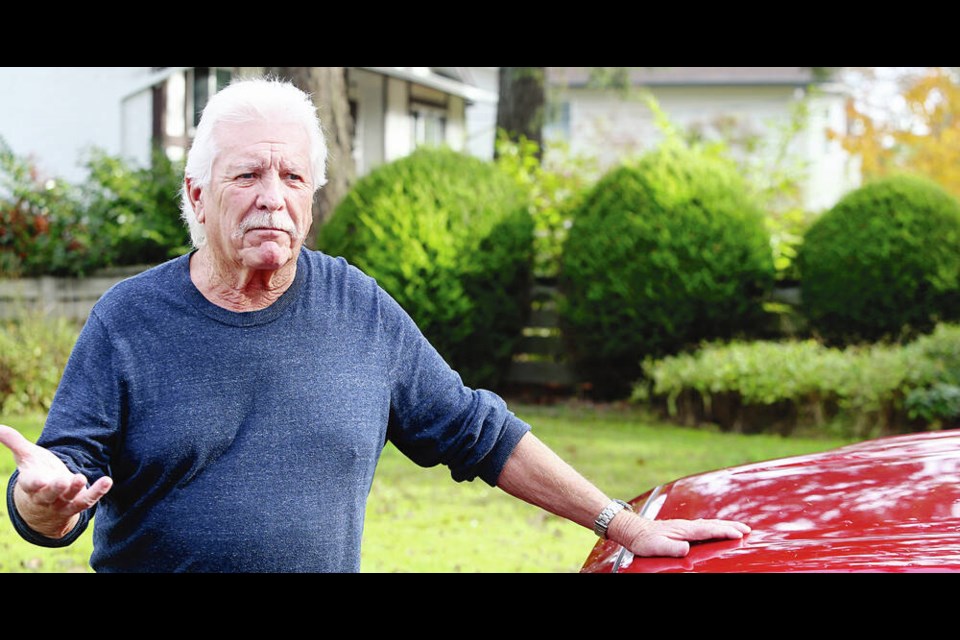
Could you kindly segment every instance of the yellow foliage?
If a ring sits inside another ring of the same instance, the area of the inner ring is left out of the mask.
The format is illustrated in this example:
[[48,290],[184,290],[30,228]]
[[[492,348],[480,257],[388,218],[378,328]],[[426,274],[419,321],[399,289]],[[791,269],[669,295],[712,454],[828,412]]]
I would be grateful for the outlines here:
[[849,153],[860,157],[863,177],[867,180],[904,172],[922,175],[935,181],[956,196],[960,197],[960,120],[954,115],[960,112],[960,85],[947,68],[927,67],[923,74],[906,82],[900,93],[910,118],[874,117],[866,113],[851,99],[847,105],[848,132],[830,131],[828,136],[839,141]]

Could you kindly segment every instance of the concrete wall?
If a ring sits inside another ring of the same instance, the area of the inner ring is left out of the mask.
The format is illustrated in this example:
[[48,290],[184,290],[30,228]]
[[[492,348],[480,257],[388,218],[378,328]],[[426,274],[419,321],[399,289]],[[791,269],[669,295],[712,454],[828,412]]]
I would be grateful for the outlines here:
[[110,287],[124,279],[142,271],[150,267],[144,266],[115,269],[103,272],[84,278],[61,278],[45,276],[36,278],[0,279],[0,319],[16,318],[23,310],[39,310],[46,314],[81,321],[85,321],[95,303]]

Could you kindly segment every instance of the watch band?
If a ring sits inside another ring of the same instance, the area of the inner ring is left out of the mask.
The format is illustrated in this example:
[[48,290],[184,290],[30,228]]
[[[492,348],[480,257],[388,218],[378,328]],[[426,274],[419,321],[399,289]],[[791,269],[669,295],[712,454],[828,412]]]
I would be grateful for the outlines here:
[[594,523],[594,531],[599,538],[603,539],[607,539],[607,529],[614,516],[622,510],[625,509],[633,511],[632,507],[626,502],[618,499],[614,499],[603,509],[597,517]]

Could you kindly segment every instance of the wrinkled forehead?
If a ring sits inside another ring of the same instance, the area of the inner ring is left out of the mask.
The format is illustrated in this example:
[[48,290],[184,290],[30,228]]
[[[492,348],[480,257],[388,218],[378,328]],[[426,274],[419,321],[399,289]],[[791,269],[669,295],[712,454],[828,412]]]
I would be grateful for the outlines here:
[[310,151],[310,137],[303,123],[289,120],[260,118],[240,121],[221,121],[213,128],[213,137],[217,151],[214,164],[226,164],[231,165],[239,162],[264,161],[274,162],[278,160],[286,164],[309,165]]

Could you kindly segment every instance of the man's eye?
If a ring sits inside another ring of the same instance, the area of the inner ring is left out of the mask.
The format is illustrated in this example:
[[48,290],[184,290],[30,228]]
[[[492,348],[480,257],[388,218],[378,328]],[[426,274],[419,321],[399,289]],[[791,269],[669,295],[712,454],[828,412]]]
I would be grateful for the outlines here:
[[252,179],[256,176],[255,175],[254,173],[243,173],[236,176],[240,179],[247,180]]
[[288,179],[296,181],[303,181],[303,179],[299,174],[293,173],[289,173],[288,175]]

